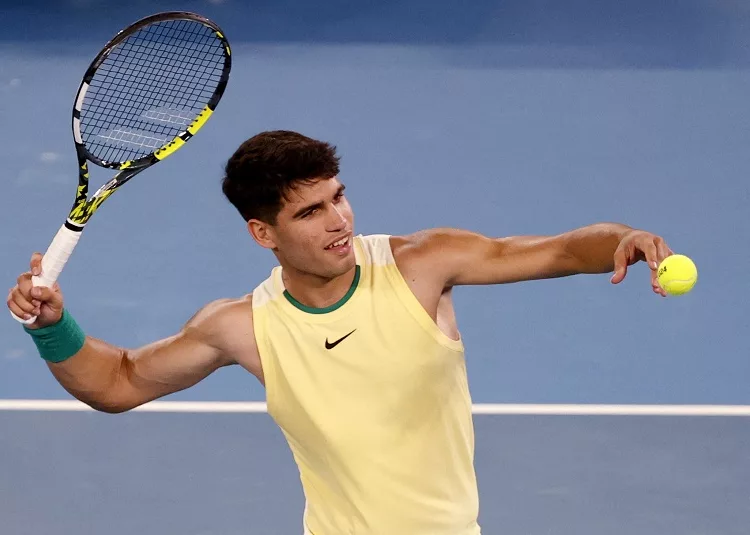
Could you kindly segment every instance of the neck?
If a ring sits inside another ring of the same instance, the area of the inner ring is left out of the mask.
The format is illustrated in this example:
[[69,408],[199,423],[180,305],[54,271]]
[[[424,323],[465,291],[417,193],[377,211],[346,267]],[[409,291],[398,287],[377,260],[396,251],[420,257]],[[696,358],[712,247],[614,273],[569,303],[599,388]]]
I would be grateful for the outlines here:
[[306,306],[313,308],[323,308],[331,306],[338,302],[347,294],[354,280],[356,269],[356,265],[343,274],[332,278],[322,277],[307,273],[302,273],[292,268],[282,266],[282,279],[285,288],[294,299]]

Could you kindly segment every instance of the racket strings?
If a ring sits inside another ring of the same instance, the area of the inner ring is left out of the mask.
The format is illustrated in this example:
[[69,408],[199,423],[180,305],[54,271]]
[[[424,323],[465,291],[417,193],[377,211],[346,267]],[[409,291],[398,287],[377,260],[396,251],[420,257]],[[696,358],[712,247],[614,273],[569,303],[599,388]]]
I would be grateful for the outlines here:
[[141,29],[127,38],[114,49],[96,71],[85,97],[81,112],[81,128],[83,140],[90,153],[107,162],[122,162],[147,156],[173,139],[187,127],[211,100],[221,80],[224,63],[224,46],[212,29],[196,21],[184,20],[172,20],[156,23]]

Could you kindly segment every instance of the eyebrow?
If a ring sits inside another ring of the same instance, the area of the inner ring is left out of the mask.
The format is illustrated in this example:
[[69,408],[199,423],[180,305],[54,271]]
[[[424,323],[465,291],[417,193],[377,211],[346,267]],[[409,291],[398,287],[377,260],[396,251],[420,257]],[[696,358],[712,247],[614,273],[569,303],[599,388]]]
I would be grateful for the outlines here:
[[[303,207],[299,209],[293,214],[292,219],[298,219],[307,212],[324,206],[324,202],[320,202],[314,203]],[[337,190],[335,196],[338,196],[342,194],[346,188],[342,183]]]

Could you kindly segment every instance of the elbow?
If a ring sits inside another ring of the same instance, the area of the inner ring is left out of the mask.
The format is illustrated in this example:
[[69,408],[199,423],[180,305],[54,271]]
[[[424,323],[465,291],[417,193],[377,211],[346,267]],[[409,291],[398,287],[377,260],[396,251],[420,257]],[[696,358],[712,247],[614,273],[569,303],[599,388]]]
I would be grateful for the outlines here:
[[116,401],[88,400],[81,399],[81,401],[96,411],[111,414],[118,414],[126,412],[135,407],[134,405]]
[[124,399],[110,394],[106,396],[103,392],[86,391],[73,388],[63,385],[66,391],[72,396],[79,401],[96,411],[105,413],[114,414],[122,413],[134,408],[135,404],[129,403]]
[[92,408],[97,411],[109,414],[119,414],[129,411],[142,403],[142,401],[138,401],[136,396],[132,395],[132,391],[128,386],[127,378],[129,375],[129,366],[130,362],[127,355],[127,351],[122,350],[120,356],[120,365],[117,373],[111,385],[107,389],[98,391],[96,396],[92,396],[88,399],[83,401]]
[[125,405],[113,404],[88,404],[96,411],[105,413],[110,414],[120,414],[128,411],[135,407]]
[[112,414],[127,412],[145,401],[139,399],[138,394],[128,381],[129,369],[129,362],[125,350],[118,350],[118,354],[89,355],[89,361],[83,360],[77,367],[73,369],[55,365],[49,367],[53,375],[61,386],[72,396],[95,411]]
[[94,410],[98,412],[113,414],[117,414],[126,412],[136,407],[140,403],[135,403],[131,400],[123,396],[105,395],[89,393],[69,391],[74,397]]

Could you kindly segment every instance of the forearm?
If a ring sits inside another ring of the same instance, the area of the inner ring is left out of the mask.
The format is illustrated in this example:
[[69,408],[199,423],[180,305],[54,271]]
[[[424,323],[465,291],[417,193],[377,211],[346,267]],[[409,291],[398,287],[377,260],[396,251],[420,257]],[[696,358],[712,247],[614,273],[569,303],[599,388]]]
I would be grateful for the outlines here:
[[48,366],[53,375],[63,388],[76,398],[96,409],[107,412],[118,412],[124,409],[123,402],[122,388],[124,384],[120,379],[127,376],[127,362],[125,350],[95,338],[89,336],[80,350],[71,357],[61,362],[47,362]]
[[625,235],[634,230],[626,225],[615,223],[598,223],[570,231],[562,235],[563,247],[566,255],[576,267],[576,271],[580,273],[607,273],[614,270],[614,254]]
[[127,350],[89,336],[84,345],[74,356],[60,363],[48,363],[49,367],[56,379],[71,395],[98,410],[106,412],[123,412],[163,396],[191,386],[214,371],[220,364],[214,350],[208,349],[191,339],[188,332],[183,331],[177,335],[151,343],[137,349]]
[[120,371],[125,360],[124,350],[87,336],[69,312],[63,309],[58,319],[42,327],[24,327],[35,343],[40,355],[47,363],[50,370],[61,385],[75,397],[95,408],[106,410],[114,401]]

